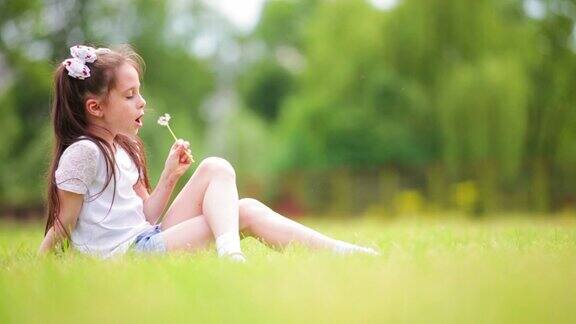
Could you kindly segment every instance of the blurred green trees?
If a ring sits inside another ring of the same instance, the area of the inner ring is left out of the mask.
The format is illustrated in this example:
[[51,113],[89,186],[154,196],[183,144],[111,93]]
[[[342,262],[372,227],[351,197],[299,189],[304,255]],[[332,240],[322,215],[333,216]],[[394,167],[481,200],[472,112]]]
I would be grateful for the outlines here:
[[[576,2],[560,0],[400,0],[388,9],[380,9],[367,1],[266,1],[258,24],[248,35],[236,30],[209,4],[134,0],[121,4],[80,1],[16,1],[0,3],[0,126],[4,130],[0,142],[0,205],[8,207],[40,206],[49,144],[48,111],[52,67],[68,55],[67,48],[75,43],[104,44],[126,42],[133,44],[148,63],[143,85],[149,108],[147,124],[141,131],[148,148],[152,178],[159,174],[171,139],[154,127],[155,118],[166,111],[173,115],[178,135],[190,139],[197,159],[216,153],[229,159],[237,167],[240,193],[271,201],[295,200],[297,205],[318,212],[348,213],[374,209],[381,213],[453,208],[475,213],[505,208],[544,211],[573,207],[576,202],[576,90]],[[233,107],[210,119],[207,114],[220,111],[208,103],[226,97],[225,105]],[[212,147],[210,135],[226,142],[220,151]],[[211,51],[202,55],[192,49],[207,42]]]

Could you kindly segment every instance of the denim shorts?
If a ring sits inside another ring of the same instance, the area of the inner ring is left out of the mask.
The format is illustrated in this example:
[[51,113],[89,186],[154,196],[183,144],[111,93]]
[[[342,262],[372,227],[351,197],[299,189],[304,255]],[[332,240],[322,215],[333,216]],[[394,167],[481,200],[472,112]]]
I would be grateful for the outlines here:
[[164,243],[163,238],[161,234],[161,228],[159,223],[152,228],[138,235],[130,247],[137,252],[158,252],[162,253],[166,252],[166,247]]

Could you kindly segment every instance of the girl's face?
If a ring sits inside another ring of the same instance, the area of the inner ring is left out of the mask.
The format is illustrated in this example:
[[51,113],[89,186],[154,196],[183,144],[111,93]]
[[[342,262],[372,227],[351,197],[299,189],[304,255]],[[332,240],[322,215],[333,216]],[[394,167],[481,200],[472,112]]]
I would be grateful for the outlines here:
[[110,91],[107,102],[103,104],[104,113],[102,118],[110,130],[115,134],[136,135],[139,129],[143,126],[142,121],[146,102],[140,92],[140,88],[139,75],[136,69],[131,65],[127,63],[119,67],[116,73],[116,86]]

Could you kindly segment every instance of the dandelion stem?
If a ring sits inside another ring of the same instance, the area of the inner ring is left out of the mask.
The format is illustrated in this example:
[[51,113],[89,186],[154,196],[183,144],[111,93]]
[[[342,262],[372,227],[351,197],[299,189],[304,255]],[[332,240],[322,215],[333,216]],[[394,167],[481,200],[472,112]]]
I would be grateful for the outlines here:
[[[167,127],[174,139],[176,141],[178,140],[176,136],[172,130],[171,129],[168,123],[166,125]],[[187,154],[190,158],[192,163],[194,163],[195,162],[193,157],[192,154],[187,152]]]
[[166,125],[173,137],[176,142],[178,140],[176,136],[172,130],[171,129],[168,123],[167,125]]

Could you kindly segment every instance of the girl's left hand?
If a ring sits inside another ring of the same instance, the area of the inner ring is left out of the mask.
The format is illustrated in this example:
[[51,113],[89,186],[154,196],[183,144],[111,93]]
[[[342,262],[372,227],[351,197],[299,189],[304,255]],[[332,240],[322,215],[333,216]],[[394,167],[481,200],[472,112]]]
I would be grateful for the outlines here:
[[182,139],[178,139],[171,148],[165,164],[165,170],[168,174],[177,178],[181,177],[190,166],[192,162],[191,157],[191,153],[189,149],[189,142]]

